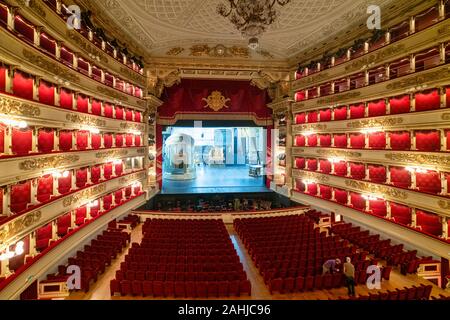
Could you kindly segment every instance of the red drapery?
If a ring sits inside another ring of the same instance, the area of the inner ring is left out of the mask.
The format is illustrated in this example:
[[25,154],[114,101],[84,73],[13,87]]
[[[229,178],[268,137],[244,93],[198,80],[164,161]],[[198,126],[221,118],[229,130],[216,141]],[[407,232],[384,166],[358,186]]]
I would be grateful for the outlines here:
[[31,129],[28,128],[24,129],[13,128],[12,131],[12,152],[17,155],[27,155],[32,149],[32,137],[33,133]]
[[43,80],[40,80],[39,89],[39,102],[49,105],[54,105],[55,89],[53,85]]
[[40,153],[49,153],[53,151],[54,141],[54,131],[51,129],[40,129],[38,135],[38,149]]
[[19,70],[15,70],[14,74],[13,83],[13,91],[14,95],[15,95],[22,98],[32,100],[33,98],[33,80],[32,76]]
[[51,175],[46,175],[38,179],[37,195],[37,199],[38,201],[43,203],[49,201],[51,197],[53,194],[53,176]]

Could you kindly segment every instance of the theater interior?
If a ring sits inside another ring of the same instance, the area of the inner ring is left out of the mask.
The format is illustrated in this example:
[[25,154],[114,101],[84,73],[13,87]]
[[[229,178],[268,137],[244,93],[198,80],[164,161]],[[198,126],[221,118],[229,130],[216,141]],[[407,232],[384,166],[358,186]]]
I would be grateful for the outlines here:
[[97,0],[0,0],[0,300],[450,300],[450,0]]

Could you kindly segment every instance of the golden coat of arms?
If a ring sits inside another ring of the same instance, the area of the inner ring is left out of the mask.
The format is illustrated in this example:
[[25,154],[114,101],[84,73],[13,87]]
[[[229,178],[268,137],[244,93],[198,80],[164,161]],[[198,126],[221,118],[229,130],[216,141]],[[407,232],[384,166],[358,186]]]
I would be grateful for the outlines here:
[[205,108],[209,107],[210,108],[217,112],[218,111],[225,107],[225,108],[229,108],[230,107],[225,104],[229,101],[231,101],[231,99],[227,98],[224,97],[220,91],[214,91],[206,98],[201,99],[204,100],[207,104],[203,107]]

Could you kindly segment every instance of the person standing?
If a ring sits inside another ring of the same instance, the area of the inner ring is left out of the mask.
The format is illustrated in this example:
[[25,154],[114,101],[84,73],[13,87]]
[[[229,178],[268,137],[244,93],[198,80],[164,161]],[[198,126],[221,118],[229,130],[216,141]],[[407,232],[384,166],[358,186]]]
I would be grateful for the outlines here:
[[348,290],[348,295],[351,296],[355,296],[355,279],[354,281],[355,273],[355,268],[353,264],[351,263],[351,259],[350,257],[346,257],[346,261],[343,266],[343,271],[346,278],[346,283]]
[[334,259],[331,259],[326,261],[323,265],[323,275],[328,274],[326,273],[331,273],[331,274],[337,271],[339,271],[338,267],[341,263],[340,259],[338,258]]

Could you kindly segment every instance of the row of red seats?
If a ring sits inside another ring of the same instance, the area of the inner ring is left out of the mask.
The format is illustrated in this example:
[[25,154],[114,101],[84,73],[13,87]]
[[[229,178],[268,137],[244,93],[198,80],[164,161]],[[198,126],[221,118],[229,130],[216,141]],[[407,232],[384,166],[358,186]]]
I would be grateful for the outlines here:
[[195,254],[187,255],[170,255],[166,256],[162,255],[154,255],[136,254],[134,255],[127,255],[124,261],[132,263],[135,262],[139,263],[141,262],[147,264],[180,264],[187,265],[185,264],[208,263],[239,263],[239,258],[236,256],[232,256],[224,254],[220,255],[199,255]]
[[374,301],[383,300],[429,300],[432,289],[432,285],[425,285],[421,284],[420,286],[405,287],[402,289],[397,289],[394,291],[387,290],[387,292],[370,293],[367,295],[360,295],[357,297],[344,298],[340,297],[339,300],[376,300]]
[[127,270],[158,271],[165,271],[174,272],[178,271],[182,272],[186,271],[191,272],[197,271],[198,272],[205,272],[228,271],[238,271],[243,269],[241,262],[229,263],[203,263],[181,264],[168,264],[162,263],[158,264],[150,263],[130,263],[125,261],[121,263],[121,269],[125,271]]
[[228,297],[251,296],[251,283],[247,280],[211,282],[202,281],[198,282],[190,281],[186,282],[180,281],[152,281],[146,280],[142,281],[136,280],[132,281],[128,280],[120,280],[114,279],[110,281],[111,295],[119,293],[123,296],[129,295],[138,296],[168,297],[183,298],[211,298]]
[[132,214],[130,214],[121,220],[116,223],[123,224],[129,224],[132,230],[133,229],[140,223],[140,216]]
[[229,280],[227,281],[238,280],[246,280],[247,278],[246,274],[243,270],[235,272],[224,271],[216,272],[180,272],[148,271],[143,271],[125,270],[121,269],[116,271],[115,278],[118,280],[144,280],[155,281],[153,280],[162,281],[206,281],[210,282],[215,281],[222,281]]

